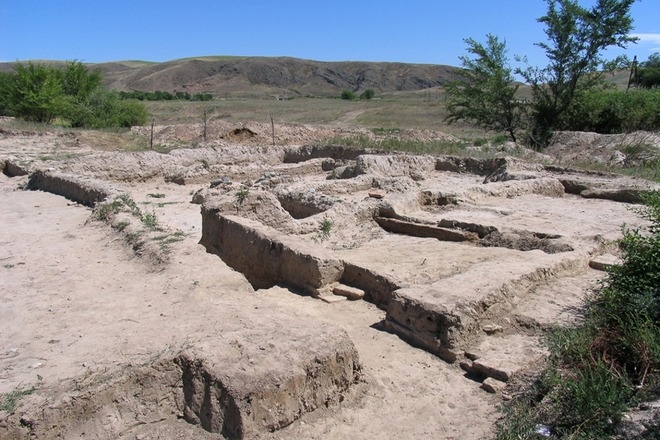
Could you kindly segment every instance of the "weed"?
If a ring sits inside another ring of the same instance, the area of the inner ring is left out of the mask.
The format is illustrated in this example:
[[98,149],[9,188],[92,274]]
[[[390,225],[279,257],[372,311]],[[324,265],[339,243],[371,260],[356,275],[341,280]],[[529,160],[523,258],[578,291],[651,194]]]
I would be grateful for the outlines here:
[[152,240],[159,242],[163,244],[169,244],[182,241],[186,234],[182,231],[176,231],[175,233],[169,234],[160,235],[152,238]]
[[237,204],[240,206],[244,205],[243,204],[247,199],[249,195],[249,189],[245,188],[236,192],[236,196],[235,194]]
[[112,202],[105,202],[99,204],[95,207],[93,217],[100,221],[108,221],[113,215],[118,213],[121,209],[122,204],[117,199]]
[[161,230],[160,225],[159,227],[158,220],[156,215],[153,211],[150,213],[145,213],[141,216],[141,220],[144,226],[148,229],[153,231],[157,230]]
[[163,253],[169,253],[171,250],[169,245],[183,240],[186,234],[182,231],[179,230],[171,234],[166,234],[158,236],[152,238],[152,240],[158,242],[160,248]]
[[130,223],[128,220],[122,220],[115,225],[115,229],[120,232],[121,232],[127,227],[131,224]]
[[160,208],[162,208],[167,205],[172,205],[179,204],[182,202],[162,202],[157,204],[157,206]]
[[208,160],[204,159],[201,160],[202,166],[203,168],[207,170],[210,168],[210,164],[209,164]]
[[132,216],[141,217],[141,212],[136,203],[132,200],[130,196],[126,194],[122,194],[110,202],[104,202],[97,205],[94,212],[94,218],[101,221],[107,221],[114,215],[120,212],[129,212]]
[[12,391],[6,394],[0,395],[0,410],[12,413],[15,409],[19,400],[24,397],[32,394],[36,391],[36,387],[32,385],[32,387],[25,389],[18,387]]
[[126,234],[126,240],[130,243],[137,243],[141,241],[140,239],[141,239],[142,234],[139,232],[130,232]]
[[465,154],[465,143],[461,141],[444,142],[438,141],[420,141],[401,139],[397,137],[387,137],[380,139],[373,139],[363,134],[345,137],[339,136],[323,142],[326,144],[351,147],[366,148],[389,151],[398,151],[421,154],[454,154],[456,155]]
[[130,213],[136,216],[140,217],[140,210],[135,201],[127,194],[122,194],[116,198],[112,203],[121,203],[128,208]]
[[147,197],[156,198],[164,198],[165,196],[165,194],[161,193],[151,193],[147,194]]
[[641,142],[637,143],[630,143],[619,147],[618,150],[625,155],[624,165],[628,166],[636,164],[642,164],[648,162],[653,162],[658,160],[658,156],[657,149],[652,145]]
[[372,128],[371,131],[376,135],[386,135],[399,134],[402,130],[398,128],[388,128],[378,127],[376,128]]
[[321,222],[319,229],[319,232],[321,241],[325,240],[325,239],[329,238],[332,229],[334,225],[332,221],[326,218]]
[[508,141],[509,141],[509,137],[507,135],[503,134],[498,134],[493,137],[491,141],[493,145],[498,146],[498,145],[502,145]]

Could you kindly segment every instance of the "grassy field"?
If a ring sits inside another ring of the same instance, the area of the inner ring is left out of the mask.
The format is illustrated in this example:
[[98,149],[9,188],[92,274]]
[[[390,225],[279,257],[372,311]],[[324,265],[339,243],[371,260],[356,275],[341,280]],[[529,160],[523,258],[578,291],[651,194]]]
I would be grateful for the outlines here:
[[361,100],[353,101],[329,98],[299,97],[283,100],[254,97],[227,97],[208,102],[166,101],[146,103],[149,111],[157,124],[174,124],[200,122],[206,109],[209,118],[239,123],[249,121],[270,122],[269,111],[277,123],[324,124],[338,124],[368,128],[438,130],[454,134],[479,132],[473,128],[463,124],[447,125],[445,120],[444,92],[440,90],[418,92],[407,92],[384,94],[370,100]]

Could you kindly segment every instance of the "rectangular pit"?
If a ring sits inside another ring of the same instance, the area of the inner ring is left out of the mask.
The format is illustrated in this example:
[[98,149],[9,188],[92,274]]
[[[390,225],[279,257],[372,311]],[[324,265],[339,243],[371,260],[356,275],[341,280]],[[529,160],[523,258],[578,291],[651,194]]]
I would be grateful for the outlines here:
[[222,214],[220,210],[206,205],[202,207],[202,236],[201,243],[211,252],[219,255],[227,265],[243,273],[251,284],[258,289],[271,287],[277,284],[283,284],[295,287],[316,295],[319,288],[341,279],[344,268],[343,263],[326,250],[308,243],[294,236],[284,234],[255,221],[236,216]]

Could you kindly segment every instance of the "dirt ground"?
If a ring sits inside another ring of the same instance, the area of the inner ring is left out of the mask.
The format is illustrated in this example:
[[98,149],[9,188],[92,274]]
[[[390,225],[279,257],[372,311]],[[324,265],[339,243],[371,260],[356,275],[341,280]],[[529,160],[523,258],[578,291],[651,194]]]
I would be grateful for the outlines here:
[[[363,175],[330,181],[320,159],[289,166],[237,143],[189,154],[193,161],[162,162],[152,176],[126,180],[125,175],[139,175],[155,163],[146,156],[127,158],[110,171],[106,164],[115,159],[71,138],[56,134],[6,133],[0,141],[0,157],[24,165],[29,172],[50,168],[74,175],[98,179],[130,195],[142,212],[154,215],[163,234],[177,237],[165,246],[156,241],[137,249],[121,229],[96,219],[92,209],[50,192],[25,190],[31,176],[0,176],[0,281],[0,394],[35,388],[12,408],[0,412],[0,438],[222,438],[222,434],[209,432],[202,416],[192,424],[172,390],[178,386],[168,362],[184,353],[222,372],[217,375],[236,385],[284,377],[311,358],[320,359],[327,353],[357,353],[353,366],[356,378],[319,405],[311,405],[278,428],[243,432],[243,437],[268,439],[419,438],[470,439],[492,438],[499,415],[497,406],[510,397],[504,389],[491,394],[483,389],[484,368],[519,376],[545,354],[540,339],[549,325],[578,321],[583,296],[604,274],[589,267],[589,262],[600,254],[617,251],[610,243],[620,235],[620,226],[642,224],[626,203],[571,194],[550,196],[518,178],[481,190],[482,176],[424,169],[421,163],[401,165],[393,158],[383,174],[373,163]],[[292,235],[306,244],[387,277],[412,305],[438,299],[444,308],[467,301],[480,311],[474,331],[456,343],[457,362],[448,362],[401,329],[398,310],[363,301],[324,301],[282,282],[257,290],[240,271],[202,246],[202,218],[195,194],[233,214],[259,221],[268,227]],[[531,251],[503,239],[494,246],[478,246],[385,231],[371,219],[377,207],[415,225],[432,223],[438,219],[486,225],[503,230],[534,232]],[[304,193],[321,212],[296,219],[270,199],[275,195]],[[418,204],[419,194],[440,194],[458,199],[457,204]],[[545,239],[569,246],[571,251],[552,253],[534,244]],[[318,226],[329,219],[333,227],[326,236]],[[236,198],[242,188],[250,188],[244,204]],[[210,188],[210,181],[227,175],[226,183]],[[177,183],[163,177],[174,173],[183,176]],[[232,151],[224,162],[217,157]],[[238,153],[248,158],[233,162]]]

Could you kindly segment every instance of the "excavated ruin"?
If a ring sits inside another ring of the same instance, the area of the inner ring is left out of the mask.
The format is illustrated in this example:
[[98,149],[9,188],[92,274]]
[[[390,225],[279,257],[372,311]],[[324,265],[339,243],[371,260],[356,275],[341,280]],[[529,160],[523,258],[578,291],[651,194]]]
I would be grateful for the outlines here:
[[[155,180],[179,184],[191,203],[201,204],[201,246],[247,280],[255,291],[278,286],[331,303],[346,299],[371,302],[387,312],[379,327],[449,362],[456,362],[476,377],[504,382],[544,351],[536,346],[524,357],[508,354],[509,363],[497,354],[508,338],[527,338],[515,329],[545,324],[520,306],[549,295],[543,291],[563,282],[578,284],[593,276],[589,264],[601,254],[617,251],[611,244],[618,235],[627,204],[639,201],[639,193],[658,187],[631,179],[546,166],[505,157],[488,159],[394,154],[339,147],[236,147],[178,150],[165,155],[152,152],[108,153],[45,164],[13,157],[4,161],[3,172],[9,175],[30,174],[28,189],[47,191],[96,208],[130,192],[126,182]],[[318,325],[313,333],[300,325],[312,319],[283,311],[277,325],[241,314],[249,324],[249,343],[237,352],[231,341],[246,337],[238,330],[235,337],[205,338],[151,365],[120,374],[71,401],[63,391],[44,415],[25,414],[9,428],[47,438],[76,436],[101,424],[103,414],[124,411],[156,397],[143,394],[159,392],[157,405],[148,407],[144,417],[178,424],[178,419],[230,438],[246,438],[287,426],[307,412],[339,402],[360,376],[359,355],[348,336],[335,328]],[[276,340],[296,341],[281,361],[272,363],[272,357],[283,356]],[[68,423],[71,413],[90,412],[86,425]],[[118,434],[125,426],[120,423],[107,436]],[[128,402],[118,397],[122,392],[130,396]],[[247,131],[239,131],[234,136],[249,136]],[[191,184],[205,187],[190,192]]]

